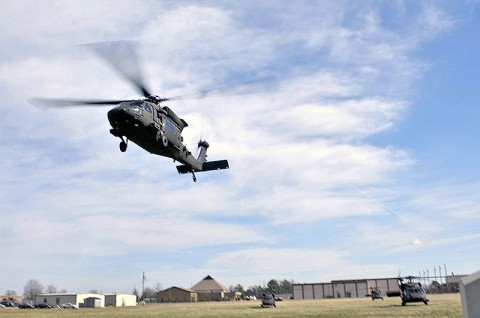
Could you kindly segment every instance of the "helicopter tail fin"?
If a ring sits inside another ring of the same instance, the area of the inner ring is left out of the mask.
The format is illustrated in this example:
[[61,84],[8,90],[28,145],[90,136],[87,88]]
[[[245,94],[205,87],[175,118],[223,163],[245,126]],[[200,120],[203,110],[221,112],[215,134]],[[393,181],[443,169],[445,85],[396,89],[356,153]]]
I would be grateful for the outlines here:
[[209,145],[205,140],[198,142],[198,148],[200,149],[199,154],[197,158],[197,161],[203,164],[206,160],[207,155],[206,155]]

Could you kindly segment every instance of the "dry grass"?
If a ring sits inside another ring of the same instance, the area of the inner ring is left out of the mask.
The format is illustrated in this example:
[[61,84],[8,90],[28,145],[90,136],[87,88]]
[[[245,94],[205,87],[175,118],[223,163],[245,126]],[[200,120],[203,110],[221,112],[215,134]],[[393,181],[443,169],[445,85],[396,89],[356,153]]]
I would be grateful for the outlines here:
[[450,295],[429,295],[430,303],[427,307],[424,303],[409,304],[405,307],[401,306],[400,298],[387,298],[383,301],[379,300],[372,301],[368,298],[360,299],[293,300],[288,300],[281,302],[277,302],[277,308],[260,308],[260,301],[228,302],[191,303],[179,304],[164,304],[130,307],[68,310],[55,309],[49,310],[32,310],[4,309],[0,311],[0,317],[53,317],[57,318],[66,317],[103,317],[107,318],[120,317],[130,317],[134,318],[153,317],[183,318],[193,317],[197,318],[204,317],[224,318],[229,317],[324,317],[430,317],[463,317],[460,295],[455,293]]

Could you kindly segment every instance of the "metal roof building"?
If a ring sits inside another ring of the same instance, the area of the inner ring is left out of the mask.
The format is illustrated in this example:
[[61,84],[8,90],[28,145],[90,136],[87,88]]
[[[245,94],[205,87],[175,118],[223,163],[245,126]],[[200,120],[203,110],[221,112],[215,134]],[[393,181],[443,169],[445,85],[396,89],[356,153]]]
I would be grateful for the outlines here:
[[331,281],[330,283],[325,283],[293,284],[293,295],[294,299],[313,299],[336,298],[355,298],[369,296],[372,289],[379,289],[384,296],[391,292],[399,292],[399,286],[398,288],[397,278],[378,278],[374,279],[342,280]]

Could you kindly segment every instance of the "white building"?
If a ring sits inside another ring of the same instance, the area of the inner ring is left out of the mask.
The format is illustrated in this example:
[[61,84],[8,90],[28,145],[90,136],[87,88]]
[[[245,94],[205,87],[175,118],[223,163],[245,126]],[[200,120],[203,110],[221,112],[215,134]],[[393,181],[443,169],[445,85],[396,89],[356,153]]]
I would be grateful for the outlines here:
[[105,306],[113,306],[117,307],[128,306],[136,306],[137,302],[137,298],[135,295],[129,294],[113,294],[109,295],[104,295],[105,299]]
[[100,300],[94,303],[99,305],[97,307],[104,307],[105,303],[105,296],[103,295],[91,293],[60,293],[56,294],[39,294],[35,296],[35,304],[42,303],[46,303],[54,307],[58,307],[62,308],[62,304],[71,303],[79,307],[85,307],[85,300],[89,298],[95,298]]

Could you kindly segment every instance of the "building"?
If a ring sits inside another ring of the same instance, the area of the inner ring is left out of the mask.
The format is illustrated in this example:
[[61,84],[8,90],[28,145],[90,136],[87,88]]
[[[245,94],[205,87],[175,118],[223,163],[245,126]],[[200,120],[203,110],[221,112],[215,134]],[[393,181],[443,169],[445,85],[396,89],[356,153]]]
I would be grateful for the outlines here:
[[57,294],[39,294],[35,296],[35,303],[47,303],[53,307],[62,307],[62,304],[71,303],[79,307],[79,308],[84,307],[90,306],[100,307],[104,307],[105,303],[105,296],[103,295],[91,293],[59,293]]
[[211,301],[240,300],[241,292],[230,292],[229,289],[208,275],[203,279],[189,289],[174,286],[157,293],[157,302],[186,302]]
[[480,304],[479,300],[480,290],[480,271],[472,274],[461,278],[460,290],[462,303],[463,313],[465,318],[476,318],[480,317]]
[[460,289],[460,285],[461,279],[467,276],[468,275],[454,275],[450,276],[446,276],[445,281],[447,292],[458,292]]
[[180,287],[173,286],[157,293],[157,301],[160,302],[195,302],[198,300],[198,296],[196,292],[192,290]]
[[62,307],[62,304],[71,303],[78,306],[80,308],[95,308],[109,306],[114,306],[118,307],[123,306],[136,306],[136,296],[131,294],[117,294],[103,295],[92,293],[60,293],[56,294],[40,294],[35,296],[35,303],[47,303],[53,307]]
[[137,302],[137,298],[136,295],[130,294],[111,294],[109,295],[105,295],[105,306],[112,306],[116,307],[129,306],[136,306]]
[[0,295],[0,301],[7,300],[12,300],[18,303],[21,303],[23,301],[23,297],[19,295]]
[[376,279],[343,280],[332,281],[329,283],[294,284],[293,285],[293,295],[294,299],[314,299],[337,298],[356,298],[369,296],[372,289],[379,289],[385,297],[389,293],[399,293],[399,288],[397,278],[380,278]]
[[102,307],[102,299],[98,297],[89,297],[84,299],[84,306],[82,307],[89,308],[98,308]]
[[236,300],[240,298],[240,292],[230,292],[228,288],[227,288],[209,275],[190,288],[198,294],[198,301],[211,301],[232,300]]

